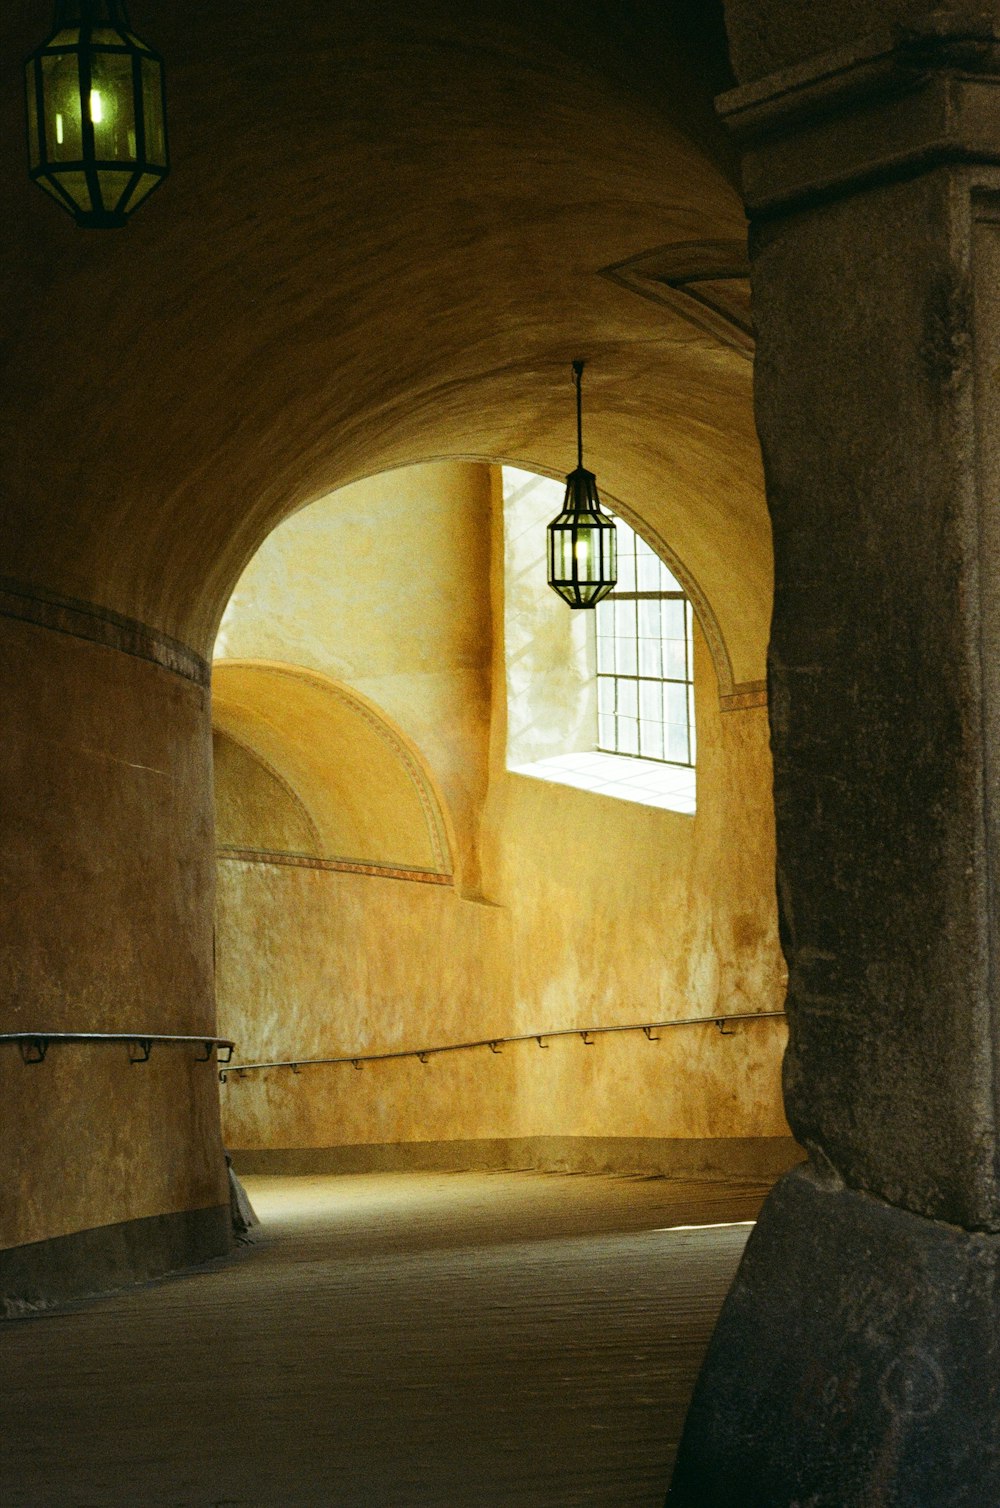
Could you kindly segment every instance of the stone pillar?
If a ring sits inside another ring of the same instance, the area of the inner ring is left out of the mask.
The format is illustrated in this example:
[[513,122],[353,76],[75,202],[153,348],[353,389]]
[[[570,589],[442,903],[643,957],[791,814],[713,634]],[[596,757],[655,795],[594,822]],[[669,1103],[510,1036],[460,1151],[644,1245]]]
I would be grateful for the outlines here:
[[720,102],[743,147],[757,337],[756,404],[775,542],[776,590],[769,669],[782,936],[790,972],[785,1093],[789,1121],[811,1160],[780,1183],[765,1208],[720,1319],[692,1405],[668,1502],[678,1508],[856,1508],[1000,1503],[1000,1194],[997,1135],[1000,680],[1000,5],[943,7],[924,15],[913,4],[728,0],[727,15],[739,88]]

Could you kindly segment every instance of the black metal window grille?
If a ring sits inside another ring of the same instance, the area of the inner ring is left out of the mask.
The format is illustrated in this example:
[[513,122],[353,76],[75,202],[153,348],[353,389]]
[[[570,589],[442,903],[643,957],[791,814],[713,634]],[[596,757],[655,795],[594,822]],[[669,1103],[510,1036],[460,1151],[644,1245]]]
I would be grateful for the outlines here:
[[596,607],[598,715],[598,751],[693,768],[696,754],[693,673],[692,608],[682,588],[653,550],[621,519],[616,519],[618,538],[618,581],[614,590]]

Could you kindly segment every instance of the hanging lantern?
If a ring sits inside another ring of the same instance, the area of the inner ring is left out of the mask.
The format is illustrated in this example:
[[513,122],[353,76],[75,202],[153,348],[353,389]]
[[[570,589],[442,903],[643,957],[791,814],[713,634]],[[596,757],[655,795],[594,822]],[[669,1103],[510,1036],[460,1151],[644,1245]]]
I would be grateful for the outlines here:
[[124,225],[129,214],[162,182],[168,171],[162,59],[131,32],[123,0],[57,0],[53,35],[26,60],[26,83],[30,176],[85,227],[104,228]]
[[567,486],[562,512],[548,525],[548,583],[573,608],[592,608],[613,589],[617,581],[616,524],[601,509],[595,475],[583,468],[582,429],[582,361],[573,361],[573,370],[576,384],[578,460],[577,468],[567,476]]

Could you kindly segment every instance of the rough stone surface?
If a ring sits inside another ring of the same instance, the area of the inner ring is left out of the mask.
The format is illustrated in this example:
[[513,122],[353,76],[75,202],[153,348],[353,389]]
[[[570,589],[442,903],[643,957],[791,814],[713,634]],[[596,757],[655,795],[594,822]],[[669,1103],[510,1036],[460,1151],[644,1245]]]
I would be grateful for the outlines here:
[[[994,477],[979,474],[971,412],[974,322],[987,324],[993,294],[984,286],[974,306],[969,271],[968,188],[943,170],[829,205],[771,226],[756,239],[753,277],[758,321],[757,410],[767,473],[778,569],[769,659],[780,909],[789,971],[790,1046],[785,1067],[786,1106],[795,1135],[830,1158],[848,1182],[912,1209],[974,1228],[1000,1222],[993,1161],[995,1132],[989,871],[994,819],[984,795],[984,717],[996,671],[982,649],[983,601],[996,584],[980,573],[979,534],[990,514]],[[825,319],[815,318],[821,291],[827,302]]]
[[899,1210],[859,1193],[823,1184],[807,1169],[788,1173],[765,1206],[721,1316],[693,1399],[668,1501],[669,1508],[889,1508],[927,1508],[945,1503],[980,1508],[1000,1502],[1000,1437],[997,1378],[1000,1350],[996,1321],[1000,1267],[1000,1237],[975,1235]]
[[821,4],[803,4],[801,0],[726,0],[726,17],[733,65],[740,82],[747,82],[806,61],[830,50],[848,48],[869,36],[878,35],[884,44],[891,42],[897,27],[935,34],[979,35],[1000,24],[1000,7],[995,0],[945,0],[945,4],[927,0],[827,0]]

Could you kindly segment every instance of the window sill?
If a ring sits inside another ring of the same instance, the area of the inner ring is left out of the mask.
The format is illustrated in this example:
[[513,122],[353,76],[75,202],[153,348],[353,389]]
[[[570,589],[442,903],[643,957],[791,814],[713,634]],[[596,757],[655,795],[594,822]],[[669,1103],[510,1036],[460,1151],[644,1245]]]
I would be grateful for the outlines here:
[[594,752],[578,752],[511,767],[510,772],[569,786],[604,796],[693,816],[696,809],[696,773],[694,769],[624,756]]

